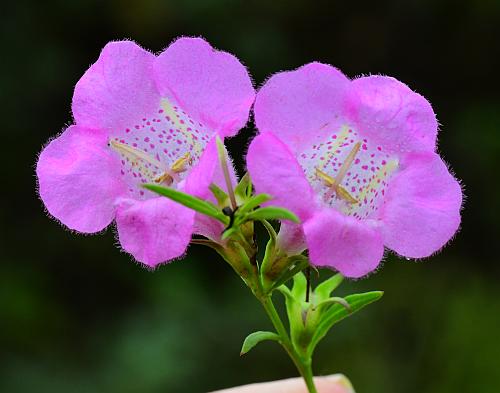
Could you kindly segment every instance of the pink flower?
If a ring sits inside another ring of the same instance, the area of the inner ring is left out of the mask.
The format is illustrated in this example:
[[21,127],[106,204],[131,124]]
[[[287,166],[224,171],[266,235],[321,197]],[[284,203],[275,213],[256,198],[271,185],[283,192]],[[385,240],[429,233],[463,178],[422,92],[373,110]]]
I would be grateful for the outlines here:
[[270,78],[257,95],[254,109],[256,125],[260,132],[250,145],[247,158],[248,169],[257,190],[275,196],[273,203],[290,209],[301,218],[301,226],[286,224],[280,240],[283,247],[294,252],[308,248],[311,262],[315,265],[333,267],[348,277],[360,277],[375,269],[383,257],[384,246],[407,258],[422,258],[431,255],[447,243],[459,227],[462,198],[461,187],[436,152],[437,120],[429,102],[402,83],[390,77],[372,76],[350,80],[334,67],[312,62],[294,71],[279,73]]
[[[197,38],[181,38],[174,42],[157,57],[130,41],[112,42],[105,46],[99,58],[80,79],[75,88],[72,107],[75,123],[47,145],[40,154],[36,170],[39,183],[39,193],[49,213],[69,228],[84,233],[100,232],[116,219],[118,236],[122,247],[139,261],[151,267],[182,255],[185,251],[195,230],[195,212],[180,205],[143,189],[141,183],[154,182],[180,189],[203,198],[209,198],[208,186],[212,181],[221,185],[214,135],[231,136],[246,124],[255,93],[247,71],[235,57],[225,52],[216,51],[204,40]],[[210,223],[198,229],[202,233],[218,228],[218,224]]]

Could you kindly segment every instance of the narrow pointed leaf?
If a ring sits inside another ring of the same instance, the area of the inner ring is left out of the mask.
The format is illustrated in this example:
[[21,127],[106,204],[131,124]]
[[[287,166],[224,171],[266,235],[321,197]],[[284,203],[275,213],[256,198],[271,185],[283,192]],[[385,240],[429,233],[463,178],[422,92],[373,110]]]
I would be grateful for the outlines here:
[[241,179],[237,186],[235,188],[235,193],[239,198],[243,200],[251,196],[252,192],[252,184],[249,173],[247,172]]
[[216,139],[216,144],[218,155],[219,160],[223,174],[226,185],[227,193],[229,197],[231,204],[232,209],[235,210],[237,207],[237,202],[235,198],[231,177],[229,172],[228,163],[229,160],[226,148],[221,138],[217,134]]
[[224,207],[229,205],[229,198],[225,191],[224,191],[218,186],[214,183],[211,183],[209,187],[210,190],[216,199],[220,207]]
[[274,230],[270,224],[266,220],[267,225],[265,224],[266,228],[270,235],[269,239],[266,245],[265,253],[261,265],[261,278],[266,279],[268,273],[272,268],[276,255],[276,234]]
[[237,212],[238,216],[239,214],[243,214],[252,210],[262,204],[272,199],[272,196],[271,196],[267,194],[259,194],[252,197],[244,204],[238,208]]
[[352,310],[349,304],[344,298],[338,297],[332,297],[330,298],[325,300],[315,306],[315,309],[319,310],[321,313],[322,309],[324,309],[334,304],[338,304],[342,306],[351,314]]
[[344,278],[342,274],[338,273],[329,278],[318,285],[315,290],[314,293],[318,302],[321,302],[329,298],[330,294],[340,285]]
[[240,353],[241,356],[247,353],[254,347],[262,341],[271,340],[279,342],[281,338],[276,333],[267,331],[259,331],[252,333],[246,337],[242,346]]
[[210,203],[194,196],[184,193],[180,191],[154,184],[144,184],[143,187],[160,195],[164,196],[198,212],[214,218],[227,225],[230,219],[222,213],[217,207]]
[[238,231],[238,228],[237,228],[233,226],[233,227],[227,229],[223,231],[221,238],[222,240],[226,240]]
[[294,297],[301,300],[301,301],[305,299],[306,290],[307,286],[307,280],[305,276],[301,271],[293,276],[293,284],[292,289],[291,291]]
[[383,293],[382,291],[374,291],[370,292],[350,295],[345,297],[345,301],[349,304],[351,311],[348,311],[343,305],[335,304],[323,314],[312,339],[309,349],[311,353],[320,340],[325,336],[332,326],[350,315],[351,315],[365,307],[365,306],[378,300],[382,297]]
[[261,222],[266,229],[271,239],[273,239],[276,243],[277,239],[277,234],[274,228],[268,221],[264,220],[261,221]]
[[266,220],[289,220],[296,223],[300,222],[299,218],[293,213],[287,209],[271,206],[260,208],[254,211],[247,214],[246,220],[253,220],[257,221]]
[[301,303],[292,293],[289,288],[284,285],[281,286],[276,289],[283,294],[285,298],[286,309],[290,327],[290,334],[292,341],[294,344],[298,342],[300,338],[301,333],[303,332],[305,327],[304,324],[302,309]]

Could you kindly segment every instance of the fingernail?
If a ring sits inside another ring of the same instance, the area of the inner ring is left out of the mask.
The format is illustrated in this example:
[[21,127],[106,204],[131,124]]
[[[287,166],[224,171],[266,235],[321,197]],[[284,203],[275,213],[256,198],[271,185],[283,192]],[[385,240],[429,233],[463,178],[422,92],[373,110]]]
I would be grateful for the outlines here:
[[332,390],[331,393],[355,393],[354,389],[351,383],[347,378],[347,377],[342,374],[333,374],[335,375],[325,376],[324,379],[326,380],[333,385],[334,385],[336,390]]

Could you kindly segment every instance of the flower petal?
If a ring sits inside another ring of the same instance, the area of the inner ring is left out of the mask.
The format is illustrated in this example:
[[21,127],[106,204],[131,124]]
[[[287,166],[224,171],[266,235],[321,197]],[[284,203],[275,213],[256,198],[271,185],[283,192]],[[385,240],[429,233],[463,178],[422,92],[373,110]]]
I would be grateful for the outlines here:
[[113,219],[115,211],[114,204],[115,198],[125,192],[125,184],[121,182],[119,162],[107,148],[107,139],[103,134],[76,126],[71,126],[44,148],[39,157],[36,170],[39,184],[39,193],[41,198],[50,214],[71,229],[86,233],[98,232],[108,226]]
[[162,96],[173,100],[194,118],[224,136],[232,136],[246,124],[255,93],[249,76],[245,68],[236,57],[226,52],[214,50],[206,41],[200,38],[180,38],[169,46],[164,52],[159,55],[154,65],[155,78]]
[[[207,145],[198,163],[191,171],[188,176],[184,187],[184,191],[200,198],[209,200],[216,203],[215,199],[209,188],[209,187],[213,182],[225,191],[227,191],[225,181],[219,160],[216,144],[216,139],[213,137]],[[228,162],[228,167],[233,186],[237,184],[237,179],[233,165],[229,157]]]
[[352,81],[346,108],[351,119],[359,131],[376,143],[384,147],[384,150],[392,152],[417,151],[421,150],[434,151],[436,147],[437,128],[438,126],[436,117],[430,104],[424,97],[414,92],[406,85],[393,78],[384,76],[370,76],[356,79]]
[[351,217],[343,215],[335,210],[325,208],[315,213],[313,217],[304,223],[304,231],[309,249],[309,256],[312,263],[317,266],[324,266],[334,268],[347,277],[357,278],[363,276],[377,268],[383,256],[384,248],[381,235],[371,220],[365,220],[361,221]]
[[73,115],[78,125],[93,129],[102,129],[107,130],[124,128],[136,123],[143,117],[156,111],[160,101],[160,97],[151,74],[155,56],[131,41],[120,41],[107,44],[103,49],[97,61],[86,72],[76,85],[72,103]]
[[270,133],[263,133],[254,138],[249,147],[247,158],[247,166],[253,183],[258,193],[265,193],[270,194],[273,198],[268,204],[284,207],[298,215],[301,220],[307,219],[313,213],[315,202],[315,195],[307,180],[303,171],[290,149],[279,139]]
[[438,250],[448,242],[458,229],[460,222],[460,211],[462,203],[462,190],[456,179],[450,174],[446,165],[436,153],[410,153],[405,156],[401,162],[401,169],[390,183],[387,191],[385,203],[380,212],[380,218],[383,223],[383,233],[384,243],[387,247],[404,256],[412,258],[420,258],[429,256]]
[[[217,204],[216,200],[209,188],[213,182],[227,193],[227,188],[219,160],[217,150],[215,137],[211,139],[203,153],[198,164],[192,170],[189,174],[185,182],[184,191],[200,198],[211,201],[212,203]],[[195,233],[202,235],[214,241],[219,242],[224,226],[218,221],[214,219],[200,214],[196,214],[195,219]],[[228,167],[233,187],[237,184],[237,179],[233,165],[229,157],[228,160]]]
[[133,255],[135,259],[151,267],[178,257],[184,254],[191,239],[193,229],[194,211],[166,198],[160,197],[156,197],[141,201],[121,198],[118,202],[116,218],[119,241],[125,251]]
[[334,67],[319,63],[310,63],[293,71],[277,73],[269,79],[257,94],[254,111],[256,125],[260,132],[272,132],[296,151],[301,151],[313,138],[322,136],[322,129],[328,126],[336,126],[342,123],[342,109],[346,93],[350,83],[349,79]]

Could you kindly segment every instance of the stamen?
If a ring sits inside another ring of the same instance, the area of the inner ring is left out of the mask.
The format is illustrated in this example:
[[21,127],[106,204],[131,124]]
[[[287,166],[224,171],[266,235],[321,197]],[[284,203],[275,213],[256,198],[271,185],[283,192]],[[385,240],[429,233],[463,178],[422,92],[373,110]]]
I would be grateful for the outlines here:
[[124,143],[119,142],[115,140],[110,140],[109,143],[110,146],[120,153],[126,156],[130,156],[134,160],[132,165],[137,165],[137,158],[155,166],[160,169],[167,169],[165,165],[161,162],[150,156],[141,150],[135,148],[128,145]]
[[178,174],[186,171],[188,165],[191,165],[193,161],[189,152],[188,152],[174,162],[170,169],[170,171],[166,171],[162,174],[154,178],[153,181],[157,183],[161,183],[165,182],[167,185],[171,185],[175,179],[176,180],[179,181],[179,177]]
[[357,142],[353,147],[344,161],[336,177],[334,178],[330,176],[317,167],[316,170],[316,175],[322,179],[329,188],[329,189],[325,195],[325,199],[328,200],[333,196],[333,193],[336,193],[339,198],[343,199],[352,204],[358,203],[358,201],[344,188],[340,185],[347,173],[349,169],[354,161],[356,155],[359,151],[361,146],[361,142]]
[[175,173],[181,173],[187,170],[187,166],[192,164],[193,160],[190,153],[186,152],[183,156],[176,160],[171,167],[171,170]]
[[328,187],[330,187],[334,186],[335,182],[335,179],[330,176],[317,167],[316,168],[316,176],[322,179]]
[[142,167],[142,170],[156,183],[164,183],[169,186],[173,183],[174,180],[179,181],[180,179],[178,174],[187,170],[187,166],[192,163],[192,159],[190,153],[188,152],[174,162],[170,169],[160,161],[141,150],[115,140],[110,140],[108,145],[131,160],[131,166],[140,168],[140,161],[150,164],[159,169],[161,172],[158,176],[153,176],[149,169]]
[[361,142],[357,142],[349,153],[342,165],[335,179],[335,184],[340,185],[346,174],[349,169],[354,161],[356,155],[359,151],[361,146]]

